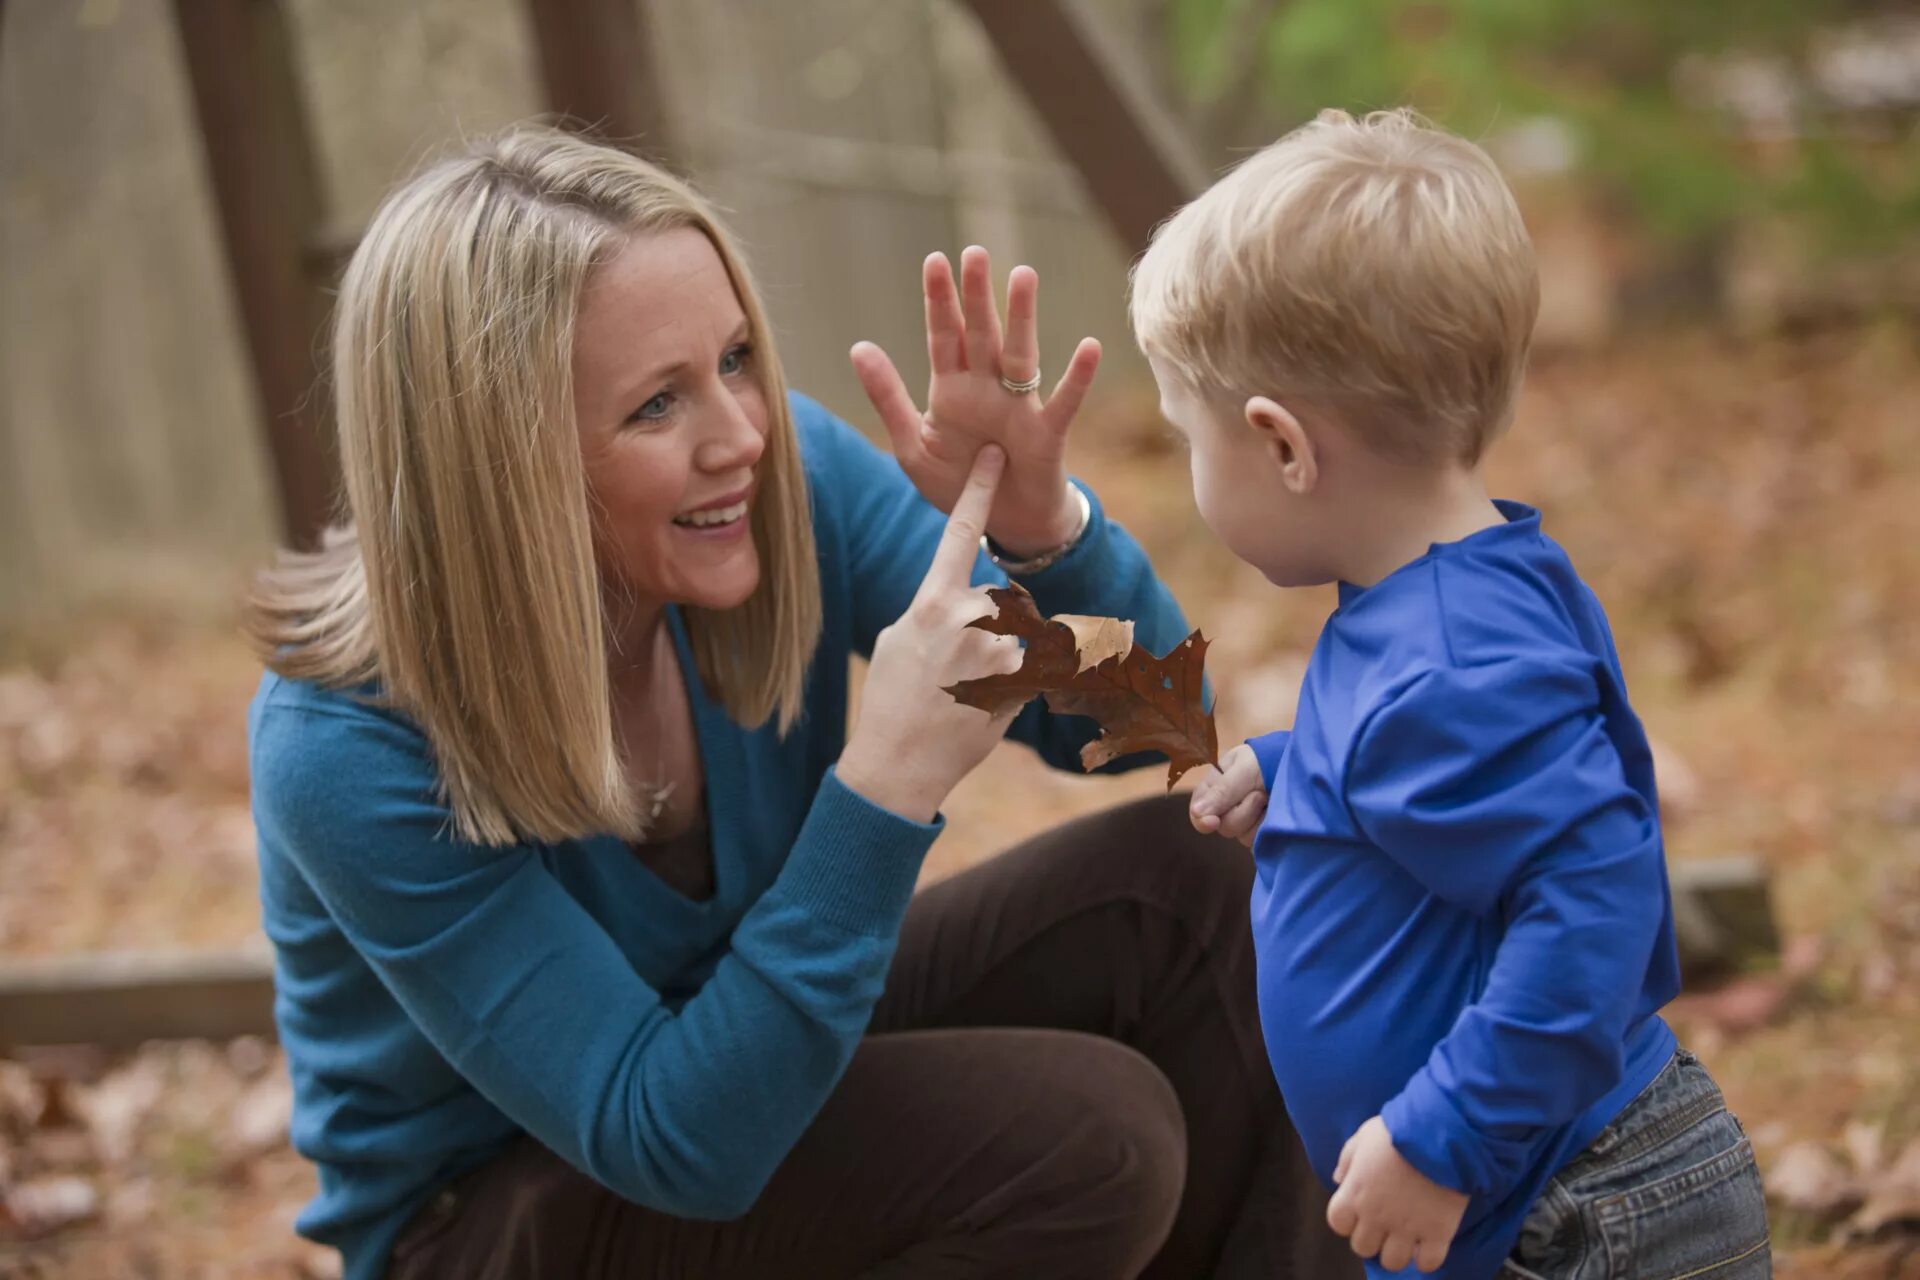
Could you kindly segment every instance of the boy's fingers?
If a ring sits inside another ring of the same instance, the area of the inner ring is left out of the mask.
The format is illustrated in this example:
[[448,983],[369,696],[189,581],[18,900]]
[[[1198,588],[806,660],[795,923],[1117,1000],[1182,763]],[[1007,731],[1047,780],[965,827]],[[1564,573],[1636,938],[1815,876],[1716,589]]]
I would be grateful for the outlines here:
[[1380,1247],[1379,1260],[1383,1268],[1390,1271],[1396,1271],[1405,1267],[1413,1258],[1413,1243],[1410,1238],[1398,1233],[1389,1234]]
[[1357,1213],[1351,1202],[1351,1198],[1337,1191],[1328,1203],[1327,1220],[1330,1228],[1337,1234],[1346,1238],[1351,1235],[1357,1223]]
[[1371,1258],[1377,1255],[1380,1251],[1384,1236],[1382,1228],[1372,1221],[1364,1221],[1357,1224],[1350,1239],[1351,1248],[1356,1255],[1363,1258]]
[[1438,1242],[1423,1239],[1418,1242],[1415,1254],[1415,1260],[1419,1269],[1424,1272],[1436,1271],[1442,1266],[1449,1250],[1447,1242],[1443,1240]]
[[1268,797],[1264,791],[1256,790],[1243,795],[1221,820],[1220,827],[1224,834],[1237,837],[1256,828],[1265,815]]

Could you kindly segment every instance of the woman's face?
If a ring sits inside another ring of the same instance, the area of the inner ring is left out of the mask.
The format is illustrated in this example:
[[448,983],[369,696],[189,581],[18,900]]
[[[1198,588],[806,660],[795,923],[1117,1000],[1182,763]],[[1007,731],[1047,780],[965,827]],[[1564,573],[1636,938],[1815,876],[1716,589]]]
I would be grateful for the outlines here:
[[760,567],[748,517],[769,426],[768,406],[755,373],[748,321],[715,248],[700,230],[682,228],[636,236],[589,276],[579,308],[572,365],[575,410],[589,491],[598,515],[597,552],[603,574],[644,602],[726,609],[744,602],[758,584]]

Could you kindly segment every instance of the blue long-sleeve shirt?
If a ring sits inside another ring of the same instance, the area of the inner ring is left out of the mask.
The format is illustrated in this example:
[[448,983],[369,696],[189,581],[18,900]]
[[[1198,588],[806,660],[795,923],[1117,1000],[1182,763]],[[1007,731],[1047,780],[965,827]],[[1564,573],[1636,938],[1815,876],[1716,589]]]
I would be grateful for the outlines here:
[[[705,781],[716,889],[705,902],[678,895],[612,837],[492,849],[453,839],[424,734],[409,720],[358,695],[266,675],[249,712],[251,763],[265,927],[277,951],[276,1015],[295,1087],[293,1145],[318,1166],[320,1191],[296,1225],[303,1234],[342,1249],[349,1280],[381,1275],[394,1237],[435,1188],[526,1131],[619,1195],[676,1215],[720,1218],[744,1213],[838,1081],[880,995],[907,901],[938,826],[911,822],[869,803],[838,782],[831,769],[844,743],[849,654],[866,651],[913,598],[945,524],[889,458],[812,402],[795,396],[793,408],[812,499],[825,617],[800,725],[783,740],[771,727],[743,730],[691,678],[688,684]],[[1043,611],[1134,617],[1142,644],[1165,652],[1186,635],[1186,622],[1136,544],[1097,505],[1081,544],[1054,566],[1025,580]],[[1090,720],[1053,717],[1036,701],[1009,730],[1057,767],[1077,769],[1079,748],[1098,731]],[[694,670],[681,617],[669,613],[684,672]],[[982,559],[975,581],[1002,581]]]
[[1345,1140],[1378,1113],[1402,1155],[1428,1178],[1472,1197],[1442,1277],[1486,1280],[1498,1271],[1543,1183],[1595,1137],[1671,1058],[1675,1040],[1656,1012],[1678,991],[1678,969],[1650,749],[1632,708],[1603,610],[1529,507],[1498,503],[1508,522],[1430,551],[1368,589],[1344,584],[1307,669],[1294,729],[1252,740],[1271,798],[1254,846],[1257,875],[1252,901],[1262,1020],[1272,1066],[1317,1172],[1328,1184]]

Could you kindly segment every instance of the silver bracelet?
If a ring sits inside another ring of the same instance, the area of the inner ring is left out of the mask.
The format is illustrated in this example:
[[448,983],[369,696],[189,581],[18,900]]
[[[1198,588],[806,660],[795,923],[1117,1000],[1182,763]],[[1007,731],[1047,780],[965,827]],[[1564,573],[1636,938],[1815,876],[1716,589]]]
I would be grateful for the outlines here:
[[1079,484],[1069,481],[1069,488],[1078,502],[1079,514],[1076,528],[1066,541],[1057,547],[1025,560],[1015,560],[1005,557],[988,536],[982,534],[981,545],[983,550],[994,565],[1010,576],[1032,575],[1052,566],[1071,552],[1082,540],[1091,523],[1092,511],[1091,501]]

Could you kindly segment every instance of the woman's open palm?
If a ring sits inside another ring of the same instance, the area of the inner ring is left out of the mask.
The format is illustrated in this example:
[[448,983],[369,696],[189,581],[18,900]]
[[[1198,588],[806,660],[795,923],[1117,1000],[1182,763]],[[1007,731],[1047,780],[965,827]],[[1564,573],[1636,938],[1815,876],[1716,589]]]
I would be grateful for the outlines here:
[[863,341],[852,349],[853,367],[886,427],[897,459],[924,497],[941,511],[951,511],[981,445],[996,442],[1008,453],[1007,471],[988,523],[989,535],[1016,555],[1034,554],[1060,544],[1073,534],[1079,512],[1067,489],[1065,446],[1069,428],[1095,376],[1101,353],[1097,340],[1083,338],[1049,397],[1010,391],[1001,379],[1020,384],[1040,374],[1037,329],[1038,275],[1029,267],[1017,266],[1009,276],[1007,321],[1004,336],[993,291],[988,251],[976,246],[964,250],[958,290],[945,255],[936,252],[925,261],[923,279],[931,376],[925,413],[918,410],[890,358],[875,344]]

